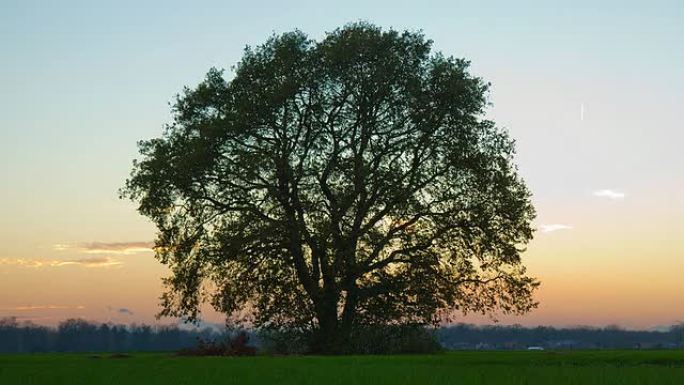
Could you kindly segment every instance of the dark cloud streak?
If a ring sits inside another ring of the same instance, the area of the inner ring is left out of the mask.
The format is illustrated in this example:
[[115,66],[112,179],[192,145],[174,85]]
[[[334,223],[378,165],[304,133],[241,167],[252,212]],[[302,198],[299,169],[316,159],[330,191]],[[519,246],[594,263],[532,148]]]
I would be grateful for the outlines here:
[[122,314],[131,315],[131,316],[135,314],[129,309],[127,308],[119,308],[117,311]]

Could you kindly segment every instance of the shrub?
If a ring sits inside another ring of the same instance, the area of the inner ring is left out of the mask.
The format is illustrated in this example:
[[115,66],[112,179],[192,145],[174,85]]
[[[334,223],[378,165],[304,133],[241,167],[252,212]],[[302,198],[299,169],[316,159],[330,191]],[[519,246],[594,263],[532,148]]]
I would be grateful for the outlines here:
[[427,354],[439,352],[442,348],[438,341],[435,332],[421,325],[407,324],[409,325],[362,325],[354,328],[350,337],[347,349],[347,352],[353,354]]
[[266,354],[285,355],[299,355],[309,353],[310,349],[311,334],[309,331],[290,329],[262,329],[258,331],[259,344],[260,350]]
[[198,339],[198,343],[195,347],[183,349],[178,352],[179,355],[188,356],[251,356],[256,354],[256,347],[249,345],[249,336],[244,330],[225,340],[221,341]]
[[[341,354],[427,354],[439,352],[442,348],[437,339],[437,333],[420,325],[408,324],[410,325],[357,325],[353,330],[347,341],[343,343],[339,352]],[[290,330],[284,329],[274,330],[270,329],[259,331],[260,347],[263,352],[269,354],[310,354],[313,350],[314,334],[309,330]]]

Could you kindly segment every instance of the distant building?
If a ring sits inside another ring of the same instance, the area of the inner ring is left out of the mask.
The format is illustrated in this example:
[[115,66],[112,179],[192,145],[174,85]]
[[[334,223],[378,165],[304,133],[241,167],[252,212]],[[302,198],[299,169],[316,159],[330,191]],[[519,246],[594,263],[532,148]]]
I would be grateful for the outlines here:
[[544,349],[543,347],[539,346],[529,346],[527,349],[527,350],[532,351],[543,351]]

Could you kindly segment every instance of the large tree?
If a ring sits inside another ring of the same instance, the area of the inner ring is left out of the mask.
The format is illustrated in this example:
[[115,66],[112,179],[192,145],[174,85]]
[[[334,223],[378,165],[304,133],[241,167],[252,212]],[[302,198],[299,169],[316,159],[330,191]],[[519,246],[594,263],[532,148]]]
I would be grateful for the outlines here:
[[516,171],[513,140],[492,122],[484,119],[488,84],[468,73],[468,61],[431,53],[431,42],[420,33],[384,30],[363,22],[336,29],[317,42],[298,31],[271,37],[261,46],[246,49],[231,78],[212,68],[202,83],[178,96],[173,109],[174,119],[162,137],[140,142],[141,154],[122,193],[139,203],[139,211],[153,220],[159,229],[156,245],[157,258],[171,268],[161,314],[195,319],[204,300],[226,314],[247,313],[256,326],[305,328],[314,332],[318,351],[338,351],[354,326],[363,325],[434,322],[455,311],[521,313],[537,306],[531,295],[539,282],[526,275],[519,253],[531,238],[534,213],[529,192]]

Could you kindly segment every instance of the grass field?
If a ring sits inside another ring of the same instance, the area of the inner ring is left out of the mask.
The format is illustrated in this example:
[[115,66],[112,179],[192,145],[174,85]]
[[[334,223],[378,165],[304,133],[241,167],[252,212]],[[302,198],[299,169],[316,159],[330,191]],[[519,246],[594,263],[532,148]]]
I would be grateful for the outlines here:
[[0,355],[0,385],[6,385],[62,385],[138,384],[142,385],[261,384],[311,384],[322,385],[345,384],[419,384],[508,385],[621,384],[684,384],[684,351],[594,351],[522,352],[457,352],[426,356],[289,357],[210,358],[194,357],[178,357],[167,354],[134,354],[126,358],[112,358],[103,354],[100,359],[87,354]]

